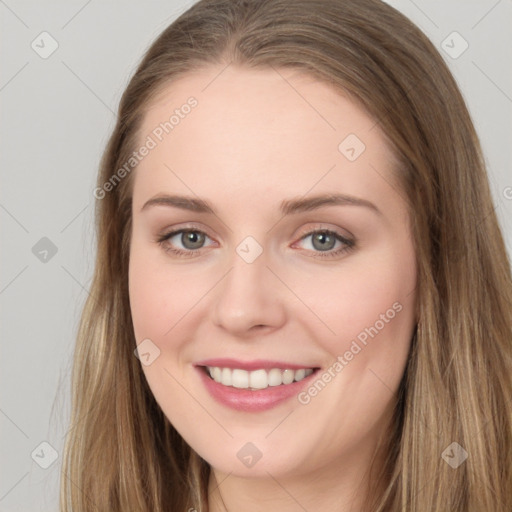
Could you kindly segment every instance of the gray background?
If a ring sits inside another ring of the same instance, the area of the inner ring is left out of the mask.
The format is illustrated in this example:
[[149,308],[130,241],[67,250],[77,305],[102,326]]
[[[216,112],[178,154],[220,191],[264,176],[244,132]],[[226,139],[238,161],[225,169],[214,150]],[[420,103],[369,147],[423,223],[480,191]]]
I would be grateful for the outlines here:
[[[0,126],[1,189],[0,194],[1,249],[0,300],[1,307],[0,400],[1,462],[0,511],[57,511],[62,445],[68,425],[71,360],[78,318],[90,285],[94,255],[93,214],[95,177],[101,154],[113,124],[119,98],[141,56],[157,35],[193,2],[176,1],[153,1],[149,2],[90,0],[44,2],[0,0],[1,34],[0,94],[2,122]],[[512,254],[512,137],[512,38],[510,28],[512,20],[512,0],[447,1],[406,0],[389,2],[413,20],[432,40],[449,63],[467,101],[484,148],[496,210],[507,240],[508,251]],[[51,50],[50,36],[39,36],[45,30],[58,44],[56,51],[45,59],[31,47],[33,43],[40,52]],[[457,31],[470,46],[457,58],[465,42],[452,32]],[[52,464],[52,453],[58,456]]]

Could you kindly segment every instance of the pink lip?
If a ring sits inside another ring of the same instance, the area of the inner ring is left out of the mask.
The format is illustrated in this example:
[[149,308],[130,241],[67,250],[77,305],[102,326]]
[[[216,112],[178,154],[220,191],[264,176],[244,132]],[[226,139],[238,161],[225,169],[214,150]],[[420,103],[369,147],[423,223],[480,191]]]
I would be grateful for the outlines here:
[[[299,381],[287,385],[271,386],[261,390],[252,391],[248,389],[243,389],[222,385],[211,378],[203,366],[195,366],[207,390],[214,399],[221,404],[236,410],[246,412],[260,412],[268,410],[295,396],[317,375],[318,368],[310,375]],[[229,366],[214,364],[208,364],[208,366],[217,366],[228,367]],[[279,368],[279,365],[273,365],[267,368]],[[240,366],[235,366],[238,368],[244,368]],[[263,367],[257,366],[256,369]],[[286,368],[291,366],[285,365]]]
[[195,366],[205,366],[227,368],[237,368],[249,371],[260,369],[267,369],[269,370],[273,368],[286,369],[295,369],[293,370],[302,369],[314,368],[316,367],[307,364],[303,365],[289,363],[281,361],[262,360],[242,361],[231,358],[215,358],[213,359],[209,359],[197,362]]

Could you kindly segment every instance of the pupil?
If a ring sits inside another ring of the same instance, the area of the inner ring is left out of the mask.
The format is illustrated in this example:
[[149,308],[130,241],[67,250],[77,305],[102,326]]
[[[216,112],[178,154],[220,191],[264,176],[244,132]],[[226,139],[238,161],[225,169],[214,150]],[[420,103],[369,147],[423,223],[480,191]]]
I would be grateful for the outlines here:
[[197,232],[186,232],[188,233],[183,233],[182,238],[182,242],[185,247],[192,249],[198,248],[202,245],[204,236]]
[[[328,250],[333,248],[334,247],[333,242],[335,242],[334,238],[330,235],[327,233],[319,233],[314,236],[313,241],[313,246],[318,249],[323,250]],[[320,243],[319,247],[316,246],[314,242],[319,241]],[[330,244],[328,243],[331,242]]]

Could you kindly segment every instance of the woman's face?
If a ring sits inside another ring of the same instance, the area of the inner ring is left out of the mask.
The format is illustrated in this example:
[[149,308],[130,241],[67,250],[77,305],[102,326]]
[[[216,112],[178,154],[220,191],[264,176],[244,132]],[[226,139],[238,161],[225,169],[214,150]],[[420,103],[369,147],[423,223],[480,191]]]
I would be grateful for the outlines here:
[[354,472],[366,465],[389,420],[407,359],[415,322],[416,264],[405,202],[393,177],[394,159],[378,125],[353,103],[323,83],[292,70],[249,70],[229,66],[204,69],[172,83],[147,111],[139,137],[138,166],[134,171],[133,214],[129,275],[130,300],[136,341],[140,344],[142,368],[161,410],[193,449],[218,471],[243,476],[293,475],[348,463]]

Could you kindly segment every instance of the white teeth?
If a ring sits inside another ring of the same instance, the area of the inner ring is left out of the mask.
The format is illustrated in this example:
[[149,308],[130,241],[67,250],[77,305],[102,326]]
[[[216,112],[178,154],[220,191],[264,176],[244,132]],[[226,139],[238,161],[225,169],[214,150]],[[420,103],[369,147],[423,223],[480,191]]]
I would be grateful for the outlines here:
[[268,385],[271,386],[277,386],[282,384],[282,371],[279,369],[271,369],[268,374]]
[[305,369],[295,370],[295,375],[294,377],[296,381],[302,380],[305,376],[306,375],[306,371]]
[[268,385],[267,373],[264,369],[260,369],[262,370],[251,371],[249,375],[249,387],[256,389],[265,389]]
[[300,381],[313,373],[313,369],[309,368],[297,369],[299,370],[273,368],[269,370],[261,369],[253,371],[248,371],[240,369],[236,369],[215,367],[206,367],[209,374],[213,380],[226,386],[230,386],[242,389],[260,390],[272,386],[286,385],[294,382]]
[[238,369],[233,369],[231,374],[232,380],[232,386],[238,388],[249,388],[249,374],[246,370]]
[[232,385],[232,373],[230,369],[228,368],[224,368],[222,369],[221,378],[221,382],[224,382],[226,386],[227,385]]
[[214,367],[213,370],[213,374],[211,375],[214,380],[219,381],[221,378],[221,368],[218,367]]
[[283,371],[283,375],[282,380],[283,378],[283,384],[289,384],[293,382],[295,377],[295,371],[290,369],[287,369]]

